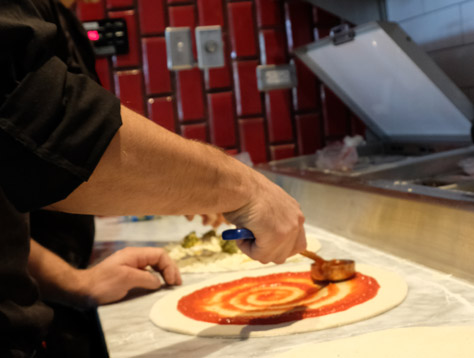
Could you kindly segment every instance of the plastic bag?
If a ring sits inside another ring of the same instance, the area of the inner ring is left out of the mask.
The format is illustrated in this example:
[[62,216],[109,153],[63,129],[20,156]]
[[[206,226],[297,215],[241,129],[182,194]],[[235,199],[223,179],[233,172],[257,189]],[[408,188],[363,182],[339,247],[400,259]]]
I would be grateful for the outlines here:
[[472,158],[466,158],[458,162],[458,164],[464,171],[466,173],[471,176],[474,176],[474,158],[470,157]]
[[346,136],[342,142],[335,142],[316,152],[316,167],[320,169],[346,172],[351,171],[358,161],[357,146],[365,142],[361,136],[358,135],[353,137]]

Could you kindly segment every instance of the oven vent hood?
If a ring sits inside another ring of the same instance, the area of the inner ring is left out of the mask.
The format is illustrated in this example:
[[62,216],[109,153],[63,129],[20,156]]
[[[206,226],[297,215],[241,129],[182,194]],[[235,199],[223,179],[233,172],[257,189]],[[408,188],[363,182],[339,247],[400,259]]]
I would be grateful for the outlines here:
[[385,0],[306,0],[309,2],[339,17],[356,25],[362,24],[373,21],[386,20]]
[[332,35],[314,43],[297,49],[295,53],[327,86],[333,90],[372,131],[382,142],[408,144],[431,144],[450,143],[460,145],[471,143],[471,121],[474,117],[474,105],[467,97],[446,75],[425,52],[412,42],[409,36],[394,22],[370,22],[353,28],[343,25],[332,31]]

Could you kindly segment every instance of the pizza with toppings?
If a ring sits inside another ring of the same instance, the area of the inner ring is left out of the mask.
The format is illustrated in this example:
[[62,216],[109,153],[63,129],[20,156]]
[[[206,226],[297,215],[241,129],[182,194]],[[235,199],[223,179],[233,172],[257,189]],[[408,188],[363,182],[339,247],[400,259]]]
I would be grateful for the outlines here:
[[[272,266],[272,263],[264,264],[250,258],[241,251],[237,246],[235,241],[224,241],[221,236],[212,230],[199,237],[194,231],[189,234],[179,242],[168,244],[165,248],[172,259],[176,261],[181,273],[197,273],[237,271],[262,268]],[[321,247],[320,242],[315,235],[307,234],[307,246],[310,251],[317,252]],[[301,262],[306,260],[302,255],[295,255],[287,259],[287,262],[294,263]]]

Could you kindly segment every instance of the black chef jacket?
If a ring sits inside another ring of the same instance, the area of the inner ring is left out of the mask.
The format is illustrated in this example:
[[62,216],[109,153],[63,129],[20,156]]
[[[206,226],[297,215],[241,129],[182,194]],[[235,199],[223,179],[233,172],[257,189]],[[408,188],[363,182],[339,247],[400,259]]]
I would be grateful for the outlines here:
[[113,136],[121,125],[119,100],[96,83],[84,69],[92,67],[87,58],[79,55],[79,51],[91,51],[80,24],[54,0],[0,0],[0,357],[30,357],[42,340],[52,318],[52,311],[40,301],[38,291],[26,268],[29,251],[29,212],[65,198],[79,185],[88,179]]

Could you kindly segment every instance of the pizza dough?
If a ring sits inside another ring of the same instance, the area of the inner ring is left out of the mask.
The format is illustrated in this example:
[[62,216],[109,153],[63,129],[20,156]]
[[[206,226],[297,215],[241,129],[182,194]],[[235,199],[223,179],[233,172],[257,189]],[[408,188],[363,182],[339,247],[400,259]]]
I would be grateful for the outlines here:
[[385,330],[353,337],[316,344],[309,344],[276,356],[274,358],[301,358],[318,356],[328,358],[414,358],[445,358],[449,357],[462,358],[471,358],[474,354],[474,326],[446,327],[415,327]]
[[[264,264],[250,258],[239,250],[239,252],[234,254],[223,253],[218,239],[206,243],[186,249],[182,247],[180,243],[175,243],[165,246],[171,258],[175,260],[179,268],[181,273],[199,273],[222,272],[240,271],[244,270],[257,269],[274,266],[273,263]],[[307,234],[307,250],[315,252],[320,251],[321,244],[315,235]],[[298,254],[287,259],[288,263],[302,262],[308,260]]]
[[401,277],[389,271],[365,265],[356,265],[357,271],[374,278],[378,281],[380,288],[376,296],[370,300],[347,310],[327,315],[290,322],[272,325],[221,325],[194,320],[180,313],[177,309],[177,303],[184,296],[205,287],[242,278],[243,276],[252,277],[284,272],[298,272],[310,270],[308,264],[301,265],[281,265],[266,269],[249,271],[244,274],[240,272],[218,276],[212,279],[190,286],[180,288],[168,294],[154,304],[150,313],[150,318],[154,324],[163,329],[179,333],[199,336],[256,337],[287,335],[297,333],[320,330],[343,325],[370,318],[386,311],[400,304],[405,298],[407,291],[407,285]]

